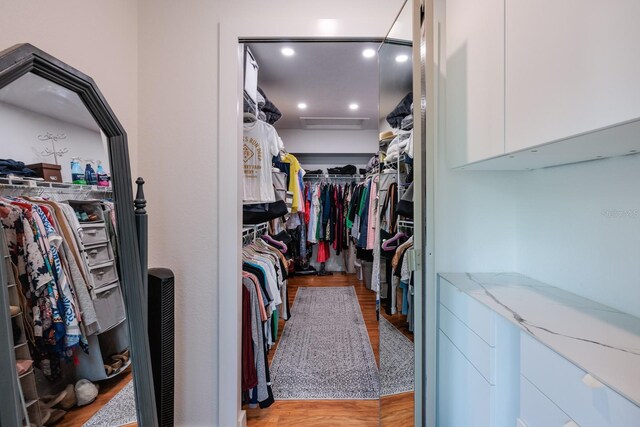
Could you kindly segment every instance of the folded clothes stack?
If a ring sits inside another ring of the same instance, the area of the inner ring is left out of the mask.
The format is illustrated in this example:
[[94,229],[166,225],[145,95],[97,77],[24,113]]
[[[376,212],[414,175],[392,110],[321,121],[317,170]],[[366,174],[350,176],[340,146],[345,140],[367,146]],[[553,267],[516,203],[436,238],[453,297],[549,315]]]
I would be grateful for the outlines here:
[[328,168],[327,170],[328,174],[335,175],[354,175],[358,172],[356,166],[352,165],[346,165],[341,167]]
[[36,173],[31,169],[27,168],[23,162],[10,159],[0,159],[0,176],[13,175],[23,177],[36,177]]

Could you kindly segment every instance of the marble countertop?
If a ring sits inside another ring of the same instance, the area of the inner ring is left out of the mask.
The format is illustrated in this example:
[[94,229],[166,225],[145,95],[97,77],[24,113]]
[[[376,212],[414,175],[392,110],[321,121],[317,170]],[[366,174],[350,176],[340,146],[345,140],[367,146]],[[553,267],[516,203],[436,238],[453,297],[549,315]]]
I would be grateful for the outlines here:
[[640,406],[640,319],[612,308],[516,273],[443,273],[439,275],[468,295],[512,322],[544,344],[623,396]]

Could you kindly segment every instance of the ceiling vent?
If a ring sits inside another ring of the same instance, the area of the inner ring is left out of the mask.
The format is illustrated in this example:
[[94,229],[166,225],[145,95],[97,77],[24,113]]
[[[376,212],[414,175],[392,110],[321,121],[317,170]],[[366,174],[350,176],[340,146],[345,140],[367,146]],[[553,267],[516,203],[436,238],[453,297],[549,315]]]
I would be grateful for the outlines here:
[[309,130],[362,130],[369,118],[339,117],[301,117],[300,120],[303,128]]

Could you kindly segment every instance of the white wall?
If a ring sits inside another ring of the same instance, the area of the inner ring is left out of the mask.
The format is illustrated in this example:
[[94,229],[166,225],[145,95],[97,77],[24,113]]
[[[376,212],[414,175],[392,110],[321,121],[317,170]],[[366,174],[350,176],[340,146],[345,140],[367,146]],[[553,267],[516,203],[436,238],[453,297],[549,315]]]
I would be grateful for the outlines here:
[[378,150],[378,130],[311,130],[289,129],[281,129],[277,131],[284,143],[287,150],[292,153],[363,153],[371,155],[375,154]]
[[[19,160],[27,164],[44,162],[53,164],[54,160],[52,156],[44,158],[41,154],[45,147],[52,148],[52,143],[38,140],[38,136],[50,132],[54,134],[66,134],[67,138],[56,143],[56,149],[68,148],[69,152],[58,159],[61,168],[63,182],[71,182],[70,162],[72,157],[79,157],[83,160],[92,159],[96,161],[93,165],[94,171],[97,167],[97,160],[101,161],[106,172],[110,171],[107,150],[100,133],[75,125],[32,112],[4,103],[0,101],[0,150],[3,158]],[[82,168],[87,163],[82,162]]]
[[127,0],[99,0],[88,2],[80,0],[60,0],[53,2],[44,2],[36,0],[13,1],[9,0],[0,0],[0,51],[19,43],[30,43],[85,73],[93,78],[127,132],[133,177],[137,177],[138,115],[138,53],[137,30],[138,2]]
[[637,187],[640,182],[640,156],[636,155],[521,173],[518,183],[518,223],[517,227],[518,271],[545,282],[640,317],[640,192]]
[[[176,273],[177,283],[176,425],[235,425],[238,392],[234,375],[237,359],[234,324],[237,320],[239,288],[234,281],[238,253],[234,236],[239,230],[237,200],[240,158],[238,126],[234,122],[238,112],[239,81],[235,68],[237,53],[225,37],[222,49],[218,50],[219,32],[216,24],[220,22],[223,36],[258,37],[306,37],[325,36],[360,37],[384,37],[402,1],[375,0],[306,2],[249,0],[229,2],[192,1],[187,8],[181,2],[140,0],[140,167],[147,181],[150,218],[151,264],[171,267]],[[335,18],[336,31],[329,34],[317,19]],[[216,348],[219,337],[230,348]],[[182,173],[181,180],[167,171]],[[218,395],[225,403],[217,408]]]

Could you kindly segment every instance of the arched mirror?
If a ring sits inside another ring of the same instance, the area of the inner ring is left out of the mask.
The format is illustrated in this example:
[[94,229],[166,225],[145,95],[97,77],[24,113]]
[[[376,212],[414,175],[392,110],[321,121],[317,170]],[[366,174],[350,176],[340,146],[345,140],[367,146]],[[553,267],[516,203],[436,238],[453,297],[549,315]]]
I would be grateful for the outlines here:
[[[412,41],[412,3],[407,1],[379,49],[379,112],[380,150],[384,152],[384,163],[380,171],[379,198],[381,206],[392,206],[381,212],[380,233],[380,300],[379,331],[380,365],[380,418],[382,426],[414,426],[415,356],[414,334],[416,327],[415,268],[413,252],[414,242],[413,177],[414,173],[413,86],[414,67]],[[419,108],[416,108],[416,120],[419,120]]]
[[157,426],[145,316],[146,301],[140,253],[136,229],[126,133],[91,78],[30,45],[22,44],[0,53],[0,248],[3,258],[0,269],[0,379],[4,396],[0,401],[0,424],[4,426],[93,425],[124,425],[135,422],[143,426]]

